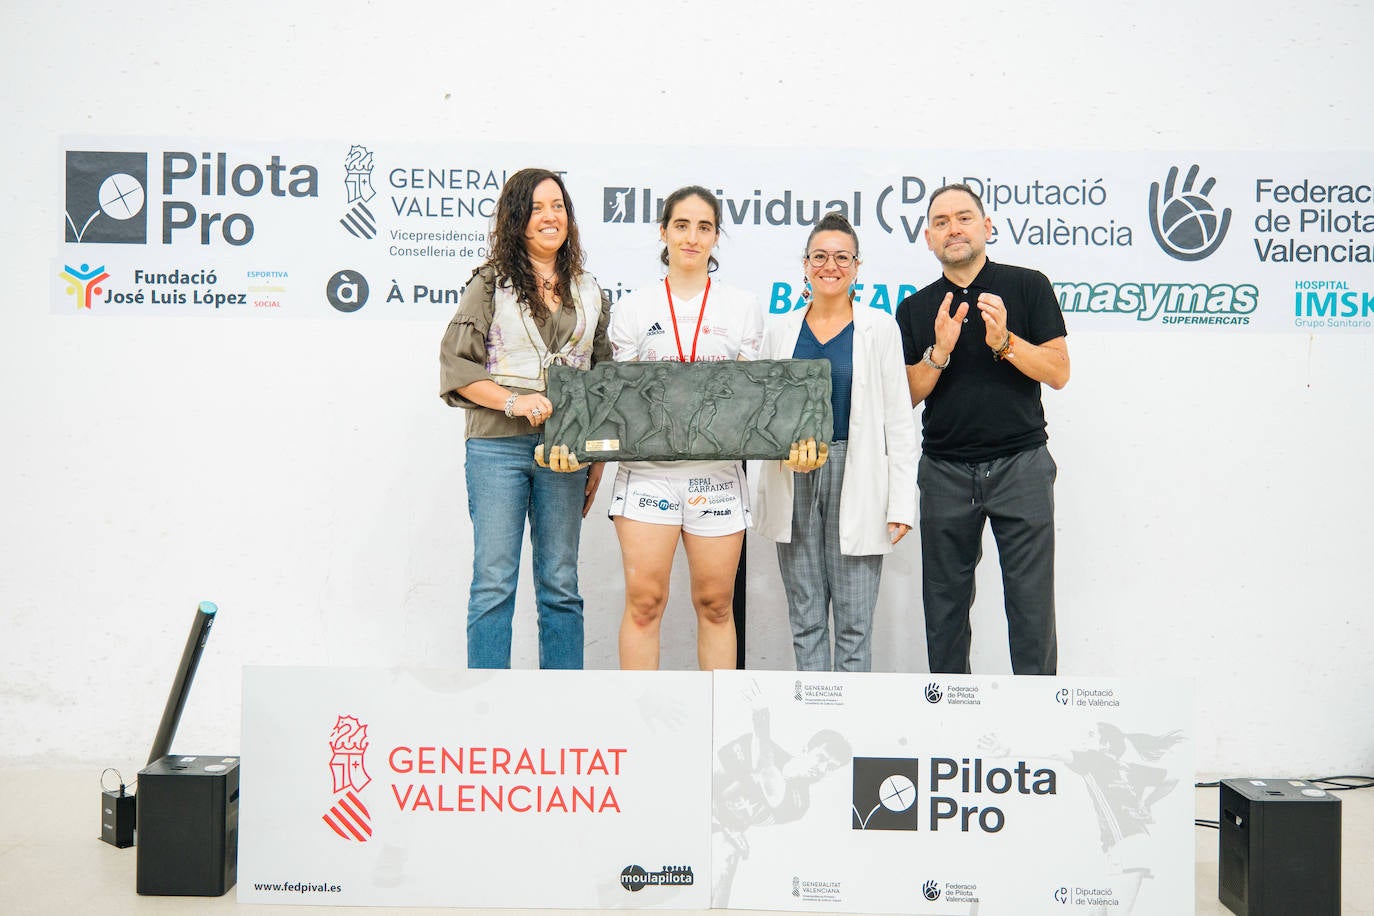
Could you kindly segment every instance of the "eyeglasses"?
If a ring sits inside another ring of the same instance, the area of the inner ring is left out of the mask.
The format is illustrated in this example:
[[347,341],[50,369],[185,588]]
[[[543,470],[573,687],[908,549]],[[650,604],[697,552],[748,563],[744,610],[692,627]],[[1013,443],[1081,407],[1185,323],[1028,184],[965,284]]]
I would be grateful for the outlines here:
[[847,269],[857,260],[856,256],[846,251],[839,251],[831,252],[816,250],[807,253],[806,259],[813,268],[821,268],[832,258],[839,269]]

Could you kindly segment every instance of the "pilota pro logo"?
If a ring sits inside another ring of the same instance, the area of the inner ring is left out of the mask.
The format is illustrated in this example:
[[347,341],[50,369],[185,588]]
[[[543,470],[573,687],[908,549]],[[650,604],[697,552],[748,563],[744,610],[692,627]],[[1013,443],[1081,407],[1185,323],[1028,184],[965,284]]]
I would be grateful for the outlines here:
[[139,152],[89,151],[67,151],[66,159],[65,242],[73,243],[147,244],[147,154]]
[[922,885],[922,896],[929,901],[935,901],[939,899],[941,895],[941,886],[937,881],[929,880]]
[[924,696],[927,702],[931,704],[938,704],[944,698],[944,691],[938,683],[932,682],[927,684],[924,690]]
[[918,799],[919,762],[916,758],[856,757],[853,762],[852,811],[852,828],[858,830],[918,830],[919,826],[916,804]]
[[1201,167],[1194,163],[1188,171],[1181,188],[1176,187],[1179,167],[1171,167],[1163,187],[1156,181],[1151,184],[1149,201],[1150,225],[1156,241],[1164,252],[1173,258],[1184,261],[1198,261],[1210,256],[1219,248],[1229,228],[1232,212],[1228,207],[1219,213],[1210,196],[1217,179],[1209,177],[1199,187],[1195,186]]
[[322,819],[343,840],[366,842],[371,836],[370,813],[360,797],[360,792],[372,781],[365,767],[365,755],[370,743],[367,734],[367,726],[352,715],[339,715],[327,741],[332,752],[329,765],[333,780],[334,803]]

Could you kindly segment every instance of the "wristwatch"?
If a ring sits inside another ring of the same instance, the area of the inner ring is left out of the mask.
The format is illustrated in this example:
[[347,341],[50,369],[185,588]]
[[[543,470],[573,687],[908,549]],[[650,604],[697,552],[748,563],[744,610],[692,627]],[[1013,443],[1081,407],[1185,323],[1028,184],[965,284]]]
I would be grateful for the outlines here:
[[927,347],[923,354],[921,362],[939,371],[944,371],[949,365],[952,358],[952,353],[948,356],[943,364],[939,364],[935,363],[932,357],[933,351],[933,345]]

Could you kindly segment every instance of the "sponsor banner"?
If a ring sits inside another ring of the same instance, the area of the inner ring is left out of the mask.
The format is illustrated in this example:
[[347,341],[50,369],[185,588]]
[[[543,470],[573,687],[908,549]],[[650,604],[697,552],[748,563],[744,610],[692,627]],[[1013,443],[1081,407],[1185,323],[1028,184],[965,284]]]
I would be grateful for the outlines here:
[[710,790],[710,674],[700,673],[449,671],[248,667],[244,668],[240,827],[237,899],[245,903],[490,907],[705,908],[708,904],[709,836],[706,803]]
[[715,747],[712,808],[712,906],[749,909],[940,914],[1176,914],[1191,911],[1194,900],[1192,689],[1182,683],[1109,679],[717,671],[714,683]]
[[993,226],[989,257],[1041,270],[1053,281],[1070,330],[1350,331],[1374,329],[1374,182],[1367,153],[854,150],[520,145],[472,141],[441,145],[352,139],[304,141],[101,136],[65,139],[63,153],[61,242],[51,266],[51,309],[58,314],[330,317],[342,320],[393,318],[441,321],[451,315],[471,270],[485,258],[495,201],[508,174],[532,164],[564,172],[591,268],[614,299],[659,275],[657,219],[663,199],[676,187],[699,182],[722,198],[721,276],[756,293],[761,306],[774,316],[801,307],[801,255],[809,229],[828,209],[844,212],[859,232],[863,262],[855,292],[858,304],[891,313],[902,299],[940,274],[923,236],[929,195],[940,185],[962,180],[982,194]]

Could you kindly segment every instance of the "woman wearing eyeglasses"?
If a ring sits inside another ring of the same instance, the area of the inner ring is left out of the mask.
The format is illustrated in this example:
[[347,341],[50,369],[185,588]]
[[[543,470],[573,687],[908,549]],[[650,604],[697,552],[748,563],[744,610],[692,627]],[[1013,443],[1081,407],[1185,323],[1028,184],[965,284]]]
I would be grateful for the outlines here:
[[860,263],[858,238],[845,216],[832,212],[821,219],[810,234],[802,262],[809,305],[783,318],[772,320],[766,330],[762,358],[826,358],[831,364],[834,435],[827,460],[818,469],[806,454],[787,461],[762,462],[753,522],[756,531],[775,541],[788,605],[798,670],[870,671],[871,636],[883,559],[915,523],[917,445],[899,333],[889,316],[853,304],[853,288]]
[[[736,635],[732,601],[735,576],[749,509],[740,461],[621,462],[618,468],[610,510],[621,547],[625,579],[625,609],[619,636],[621,669],[657,669],[660,656],[660,625],[668,598],[670,574],[679,539],[686,552],[697,624],[699,666],[702,670],[736,668]],[[659,227],[667,276],[621,298],[613,308],[609,333],[616,361],[725,361],[757,358],[763,332],[761,308],[751,295],[712,280],[721,215],[719,199],[703,186],[689,186],[674,191],[665,201]],[[729,397],[728,390],[707,382],[700,410],[686,422],[694,437],[712,442],[710,427],[717,397]],[[645,391],[655,429],[666,428],[665,374],[657,374]]]

